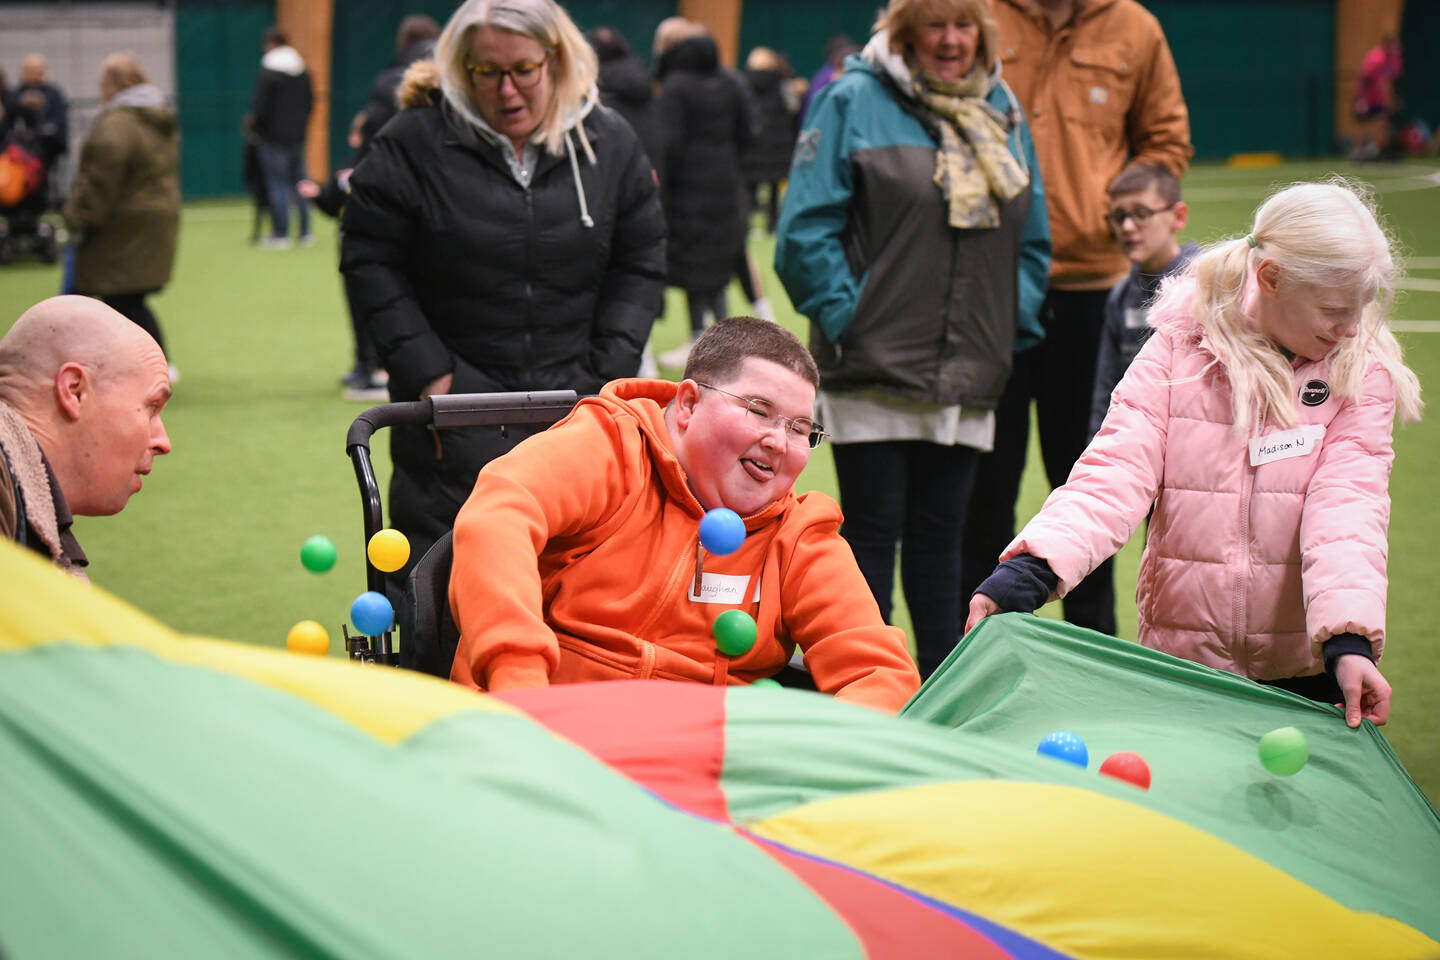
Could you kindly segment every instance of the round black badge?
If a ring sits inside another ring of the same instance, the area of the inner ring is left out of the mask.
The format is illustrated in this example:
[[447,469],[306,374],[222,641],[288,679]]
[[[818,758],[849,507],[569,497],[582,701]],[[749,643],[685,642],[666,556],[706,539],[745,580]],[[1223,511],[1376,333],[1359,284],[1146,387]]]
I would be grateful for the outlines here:
[[1328,399],[1330,392],[1328,385],[1324,380],[1312,379],[1305,383],[1300,393],[1301,402],[1308,406],[1318,406],[1322,404]]

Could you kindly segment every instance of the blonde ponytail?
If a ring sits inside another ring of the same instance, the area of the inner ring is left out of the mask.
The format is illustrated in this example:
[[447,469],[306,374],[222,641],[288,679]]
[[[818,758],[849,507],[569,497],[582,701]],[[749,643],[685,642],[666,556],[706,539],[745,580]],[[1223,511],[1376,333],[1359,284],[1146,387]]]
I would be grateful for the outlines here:
[[1279,267],[1281,284],[1287,287],[1315,288],[1354,285],[1374,292],[1374,300],[1363,309],[1356,336],[1344,341],[1330,356],[1332,389],[1337,396],[1358,400],[1369,365],[1379,362],[1393,382],[1398,415],[1404,423],[1419,420],[1422,406],[1418,377],[1403,363],[1402,350],[1387,322],[1399,273],[1391,239],[1380,225],[1367,190],[1337,177],[1323,183],[1298,183],[1277,192],[1260,205],[1251,234],[1213,244],[1196,259],[1194,314],[1230,384],[1235,430],[1242,433],[1254,428],[1255,421],[1266,414],[1287,428],[1297,422],[1291,365],[1285,355],[1245,315],[1241,305],[1250,276],[1263,260],[1272,259]]

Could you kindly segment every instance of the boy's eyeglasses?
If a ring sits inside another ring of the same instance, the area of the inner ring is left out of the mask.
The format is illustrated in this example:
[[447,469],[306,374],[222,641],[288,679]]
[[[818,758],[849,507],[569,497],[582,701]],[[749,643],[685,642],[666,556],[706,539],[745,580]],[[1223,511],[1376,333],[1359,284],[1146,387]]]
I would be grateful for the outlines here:
[[712,385],[696,381],[697,386],[715,391],[737,401],[746,408],[747,412],[764,431],[768,431],[778,423],[784,426],[787,440],[803,441],[812,449],[817,447],[826,435],[820,424],[807,418],[787,418],[773,411],[769,402],[759,398],[748,398],[734,394]]
[[466,61],[465,68],[476,85],[487,85],[497,89],[502,85],[504,77],[508,75],[517,89],[529,89],[534,87],[540,82],[549,52],[540,61],[523,61],[505,69],[493,63],[474,64]]
[[1138,207],[1131,210],[1121,210],[1108,213],[1106,218],[1113,231],[1120,231],[1127,220],[1133,219],[1138,226],[1143,228],[1150,218],[1158,214],[1172,210],[1176,204],[1157,209]]

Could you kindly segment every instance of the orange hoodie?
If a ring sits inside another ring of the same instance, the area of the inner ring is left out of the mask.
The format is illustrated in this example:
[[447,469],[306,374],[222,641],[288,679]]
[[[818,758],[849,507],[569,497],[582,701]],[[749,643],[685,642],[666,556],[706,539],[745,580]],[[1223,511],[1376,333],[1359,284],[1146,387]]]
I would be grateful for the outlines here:
[[[609,384],[598,397],[582,400],[565,420],[486,466],[456,520],[450,602],[462,634],[450,678],[473,688],[493,690],[558,683],[639,677],[721,684],[747,683],[779,672],[798,646],[819,689],[842,699],[894,712],[919,688],[919,677],[899,629],[885,625],[847,545],[837,533],[842,514],[833,499],[816,492],[787,496],[745,520],[747,536],[739,550],[727,556],[709,555],[698,546],[698,522],[704,514],[671,447],[663,410],[676,394],[676,383],[623,379]],[[710,630],[718,614],[737,607],[754,616],[759,638],[750,652],[734,658],[718,653]]]

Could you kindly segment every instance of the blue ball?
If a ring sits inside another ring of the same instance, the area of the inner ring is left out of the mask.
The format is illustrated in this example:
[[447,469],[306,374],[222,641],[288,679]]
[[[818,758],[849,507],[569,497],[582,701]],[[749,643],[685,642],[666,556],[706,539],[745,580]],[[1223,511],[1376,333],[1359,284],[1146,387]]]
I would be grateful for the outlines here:
[[708,511],[701,520],[699,526],[699,538],[702,546],[709,552],[716,555],[727,555],[739,549],[746,536],[744,524],[739,515],[730,509],[721,507]]
[[390,601],[382,594],[372,591],[366,591],[358,596],[353,602],[350,609],[351,620],[356,628],[367,636],[379,636],[389,630],[394,620],[394,612]]
[[1037,753],[1074,764],[1082,768],[1088,767],[1088,751],[1084,742],[1074,734],[1066,731],[1056,731],[1043,738],[1037,749]]

